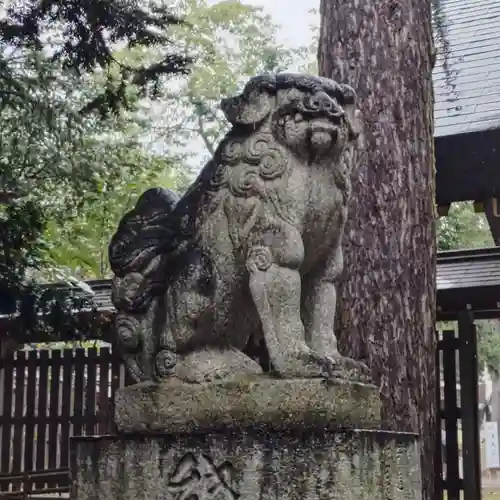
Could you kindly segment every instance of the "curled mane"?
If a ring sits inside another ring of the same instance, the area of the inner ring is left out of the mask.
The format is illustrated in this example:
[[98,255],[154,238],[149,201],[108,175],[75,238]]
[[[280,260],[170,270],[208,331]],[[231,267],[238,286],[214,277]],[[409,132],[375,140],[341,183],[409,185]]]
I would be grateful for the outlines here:
[[226,188],[233,196],[240,197],[254,196],[264,193],[266,181],[271,181],[282,177],[287,168],[287,150],[279,144],[269,131],[256,131],[248,137],[242,136],[232,136],[230,133],[217,152],[213,161],[212,172],[208,187],[209,191],[219,191]]

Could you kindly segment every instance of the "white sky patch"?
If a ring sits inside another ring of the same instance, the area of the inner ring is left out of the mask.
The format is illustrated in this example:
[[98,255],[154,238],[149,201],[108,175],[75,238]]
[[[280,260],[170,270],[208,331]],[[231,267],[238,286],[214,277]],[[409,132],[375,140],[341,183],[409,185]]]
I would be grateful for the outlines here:
[[[270,14],[276,24],[280,25],[279,37],[279,41],[285,45],[291,47],[297,47],[303,45],[307,45],[311,42],[310,35],[310,25],[319,25],[319,20],[317,16],[310,13],[311,9],[319,9],[320,0],[242,0],[242,3],[263,7],[266,13]],[[211,0],[211,3],[216,3],[218,0]]]

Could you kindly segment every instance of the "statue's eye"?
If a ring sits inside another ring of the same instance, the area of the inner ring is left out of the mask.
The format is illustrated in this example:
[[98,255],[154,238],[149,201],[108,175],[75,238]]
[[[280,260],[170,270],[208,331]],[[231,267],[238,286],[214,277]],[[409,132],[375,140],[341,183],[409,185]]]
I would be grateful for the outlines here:
[[331,111],[335,109],[336,107],[333,101],[332,100],[326,101],[326,99],[323,103],[323,109],[326,111]]
[[309,106],[314,109],[319,109],[321,105],[321,102],[319,98],[315,96],[309,99]]

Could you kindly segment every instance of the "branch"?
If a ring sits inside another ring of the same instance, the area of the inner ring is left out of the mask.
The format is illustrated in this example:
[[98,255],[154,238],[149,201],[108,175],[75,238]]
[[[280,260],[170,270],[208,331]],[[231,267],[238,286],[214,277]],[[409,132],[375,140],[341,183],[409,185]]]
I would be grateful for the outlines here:
[[197,117],[198,125],[198,132],[202,139],[207,149],[211,156],[213,156],[215,152],[215,151],[214,147],[206,133],[203,120],[203,116],[199,113]]

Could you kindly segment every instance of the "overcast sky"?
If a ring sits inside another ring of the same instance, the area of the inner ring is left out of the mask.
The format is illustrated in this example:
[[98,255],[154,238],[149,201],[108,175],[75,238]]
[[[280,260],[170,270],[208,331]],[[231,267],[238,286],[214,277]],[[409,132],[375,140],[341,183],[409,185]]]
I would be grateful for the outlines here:
[[289,46],[307,45],[311,42],[309,27],[312,24],[319,24],[313,15],[309,14],[310,9],[319,9],[319,0],[243,0],[244,3],[262,6],[266,12],[272,16],[275,23],[281,25],[280,36],[280,41]]

